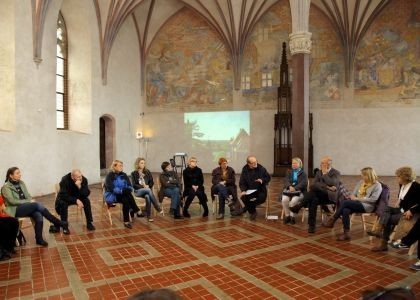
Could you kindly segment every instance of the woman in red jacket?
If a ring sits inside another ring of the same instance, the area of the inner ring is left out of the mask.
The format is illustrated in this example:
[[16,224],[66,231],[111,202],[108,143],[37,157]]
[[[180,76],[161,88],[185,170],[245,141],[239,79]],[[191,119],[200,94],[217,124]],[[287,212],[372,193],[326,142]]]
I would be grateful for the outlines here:
[[4,200],[0,194],[0,233],[1,231],[0,238],[0,260],[10,259],[12,254],[16,253],[15,248],[14,250],[17,235],[19,230],[19,224],[18,220],[5,213],[5,209]]

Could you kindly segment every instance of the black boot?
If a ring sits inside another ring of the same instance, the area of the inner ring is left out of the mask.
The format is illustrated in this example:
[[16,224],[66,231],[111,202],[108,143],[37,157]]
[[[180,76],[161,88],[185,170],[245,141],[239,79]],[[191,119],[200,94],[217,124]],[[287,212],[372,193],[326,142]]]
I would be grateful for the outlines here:
[[204,211],[202,217],[208,217],[209,212],[207,204],[207,202],[206,202],[202,203],[202,204]]
[[192,200],[187,199],[185,202],[184,206],[183,207],[183,216],[187,218],[190,218],[191,217],[188,211],[190,205],[192,201]]
[[47,248],[48,244],[44,239],[43,241],[42,233],[43,227],[43,223],[42,221],[40,222],[36,222],[34,227],[35,231],[36,244]]
[[66,221],[62,221],[51,214],[47,208],[45,208],[41,213],[48,221],[52,223],[57,227],[62,227],[63,229],[67,228],[68,230],[68,222]]

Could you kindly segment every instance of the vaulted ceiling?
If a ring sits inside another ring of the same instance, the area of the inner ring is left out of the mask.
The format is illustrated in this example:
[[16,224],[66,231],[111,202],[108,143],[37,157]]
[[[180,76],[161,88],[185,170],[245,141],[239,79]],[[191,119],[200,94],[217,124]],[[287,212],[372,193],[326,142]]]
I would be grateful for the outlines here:
[[[144,78],[147,52],[155,36],[166,22],[181,9],[185,7],[191,9],[204,19],[219,35],[229,53],[235,77],[235,88],[239,89],[240,79],[240,70],[244,50],[248,39],[259,20],[272,6],[278,2],[287,0],[92,0],[95,8],[100,36],[100,41],[103,83],[106,84],[107,68],[109,56],[116,37],[123,24],[130,18],[135,23],[140,52],[142,78]],[[364,35],[373,21],[391,0],[312,0],[312,3],[322,10],[329,19],[341,42],[345,55],[346,82],[350,81],[354,61],[358,47]],[[32,0],[34,37],[34,61],[41,60],[40,46],[42,38],[42,29],[48,5],[52,0]],[[311,0],[289,0],[299,2],[291,4],[291,9],[297,9],[292,15],[292,23],[302,22],[295,17],[308,11],[302,8]],[[295,26],[292,28],[302,28],[302,26]]]

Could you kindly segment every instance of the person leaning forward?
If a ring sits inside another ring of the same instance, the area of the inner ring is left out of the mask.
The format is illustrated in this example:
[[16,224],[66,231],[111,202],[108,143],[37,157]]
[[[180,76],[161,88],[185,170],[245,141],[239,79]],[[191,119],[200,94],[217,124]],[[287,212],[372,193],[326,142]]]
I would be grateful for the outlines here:
[[245,206],[237,213],[234,215],[240,215],[247,211],[250,215],[250,220],[255,220],[257,215],[256,206],[265,202],[267,197],[267,190],[266,185],[270,182],[271,178],[266,169],[262,165],[258,164],[257,160],[255,156],[252,155],[247,157],[247,163],[242,169],[239,185],[241,192],[240,197]]
[[[69,173],[63,176],[59,184],[59,191],[56,198],[55,207],[56,212],[60,215],[61,220],[67,222],[68,220],[68,206],[72,205],[76,205],[80,208],[84,210],[85,215],[86,219],[87,229],[91,231],[96,230],[93,224],[93,220],[90,201],[88,197],[90,195],[90,191],[88,185],[88,180],[84,177],[79,169],[74,169]],[[65,228],[63,231],[64,234],[70,234],[69,229]],[[49,230],[54,232],[54,227]]]
[[313,183],[310,187],[310,191],[305,193],[303,201],[299,204],[289,209],[293,212],[297,214],[302,207],[307,206],[308,208],[308,233],[315,233],[316,214],[318,205],[335,204],[337,196],[337,188],[340,182],[340,172],[332,167],[332,158],[328,156],[321,158],[320,168],[315,177]]

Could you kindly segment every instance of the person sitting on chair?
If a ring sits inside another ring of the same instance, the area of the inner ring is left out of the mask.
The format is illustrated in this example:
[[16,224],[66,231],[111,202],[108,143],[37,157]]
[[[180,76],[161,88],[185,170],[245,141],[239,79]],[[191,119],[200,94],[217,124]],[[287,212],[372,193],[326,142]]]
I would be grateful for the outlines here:
[[170,212],[173,213],[174,219],[181,219],[183,218],[180,213],[180,188],[179,190],[180,184],[177,175],[174,171],[170,163],[165,160],[161,165],[162,171],[164,171],[160,174],[159,181],[160,179],[161,188],[159,192],[159,198],[161,203],[165,196],[170,197],[171,201],[171,205]]
[[[91,231],[96,230],[93,224],[93,220],[90,201],[88,197],[90,194],[90,192],[87,179],[84,177],[79,169],[74,169],[69,173],[63,176],[59,184],[60,188],[56,198],[55,207],[56,211],[60,216],[61,220],[67,222],[68,220],[68,205],[76,205],[80,208],[84,209],[86,219],[87,229]],[[63,231],[64,234],[70,234],[69,228],[65,228]],[[54,229],[50,229],[50,232],[59,231],[59,227]]]
[[337,191],[340,181],[340,172],[332,167],[332,158],[327,156],[321,159],[320,167],[320,171],[317,172],[309,192],[304,193],[304,198],[301,203],[289,209],[296,214],[304,206],[308,205],[308,233],[315,233],[316,214],[318,205],[332,204],[336,204]]
[[292,159],[292,164],[291,162],[292,169],[287,171],[286,175],[284,179],[284,186],[281,200],[285,214],[284,215],[283,224],[295,224],[295,213],[291,212],[289,208],[299,204],[303,199],[303,193],[306,192],[308,183],[308,176],[302,168],[303,163],[300,158],[296,157]]
[[130,181],[126,173],[123,172],[123,162],[117,160],[113,160],[111,167],[111,172],[108,173],[105,180],[105,195],[115,197],[115,202],[122,203],[123,216],[124,226],[129,229],[132,229],[132,226],[130,222],[130,213],[133,219],[135,213],[137,217],[145,217],[141,212],[141,210],[137,205],[132,194],[133,189]]
[[194,156],[188,159],[188,166],[183,172],[183,176],[184,188],[183,197],[187,197],[183,209],[183,216],[189,218],[191,217],[188,211],[189,207],[195,196],[198,196],[199,202],[203,207],[204,211],[202,217],[208,217],[207,195],[205,194],[204,183],[204,179],[202,171],[197,165],[197,160]]
[[336,240],[341,241],[350,240],[351,238],[349,234],[350,226],[350,215],[353,213],[370,213],[375,209],[375,205],[380,196],[382,191],[382,187],[374,170],[370,167],[366,167],[361,170],[362,180],[357,183],[352,194],[350,196],[350,200],[345,200],[341,203],[333,216],[323,225],[329,228],[333,228],[336,221],[341,217],[343,225],[343,234],[338,236]]
[[[0,233],[1,231],[0,238],[0,260],[11,259],[12,254],[16,254],[15,245],[19,230],[19,221],[15,218],[12,217],[5,212],[6,209],[3,198],[0,194]],[[19,240],[19,244],[22,245],[22,241]]]
[[146,204],[146,215],[149,222],[153,222],[153,218],[151,212],[151,204],[155,209],[155,210],[161,213],[163,212],[158,203],[155,197],[152,189],[154,185],[153,177],[150,171],[146,167],[144,158],[140,157],[136,159],[134,166],[135,170],[131,174],[132,185],[133,185],[135,195],[138,197],[144,197]]
[[235,172],[233,168],[229,166],[227,160],[223,157],[219,159],[219,167],[215,168],[212,172],[212,182],[211,193],[213,198],[213,195],[218,195],[219,204],[218,211],[218,215],[215,219],[223,219],[225,211],[225,202],[228,198],[229,195],[232,195],[232,201],[229,205],[232,214],[234,210],[238,211],[241,207],[238,199],[237,192],[237,187],[235,183],[236,179],[235,176]]
[[48,209],[42,204],[37,202],[32,198],[27,189],[25,184],[21,179],[21,173],[18,167],[12,167],[7,170],[5,183],[1,190],[1,193],[4,199],[6,206],[6,213],[16,218],[27,217],[31,217],[35,224],[34,225],[36,244],[45,247],[49,244],[44,240],[42,235],[43,229],[43,218],[45,218],[59,228],[68,229],[68,223],[60,220],[50,213]]
[[391,247],[398,249],[409,249],[416,241],[417,243],[417,255],[418,261],[409,267],[412,269],[416,271],[420,271],[420,218],[418,218],[416,222],[409,232],[398,242],[391,243]]
[[255,156],[252,155],[247,157],[247,164],[242,168],[242,172],[240,178],[239,185],[241,192],[241,199],[245,206],[238,213],[238,215],[248,211],[250,216],[250,220],[255,220],[257,215],[256,206],[265,202],[267,197],[267,189],[266,185],[270,182],[271,178],[266,169],[262,165],[258,164],[257,160]]
[[379,220],[379,224],[375,230],[366,232],[370,235],[378,237],[380,240],[379,244],[370,249],[375,252],[384,251],[388,251],[387,243],[394,228],[399,222],[402,217],[410,221],[413,217],[417,218],[420,213],[420,184],[415,181],[416,177],[414,170],[410,167],[402,167],[397,169],[395,173],[397,177],[400,188],[398,197],[399,201],[397,207],[386,207]]

